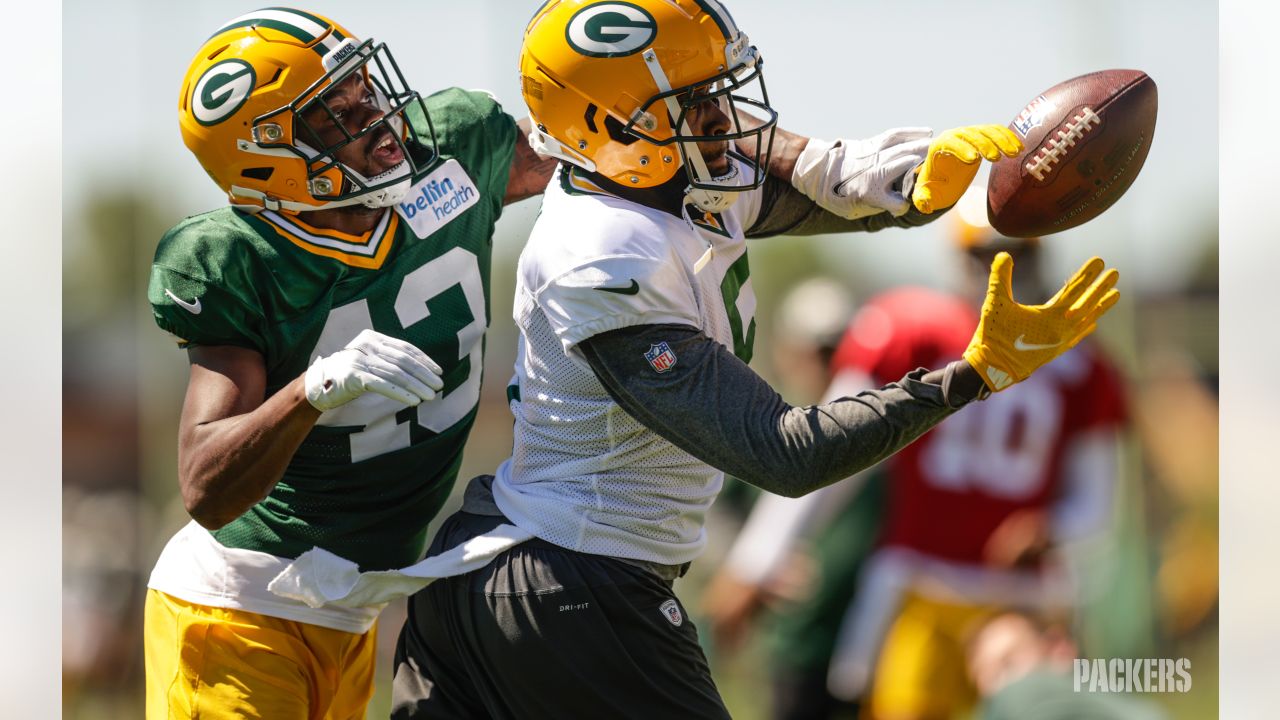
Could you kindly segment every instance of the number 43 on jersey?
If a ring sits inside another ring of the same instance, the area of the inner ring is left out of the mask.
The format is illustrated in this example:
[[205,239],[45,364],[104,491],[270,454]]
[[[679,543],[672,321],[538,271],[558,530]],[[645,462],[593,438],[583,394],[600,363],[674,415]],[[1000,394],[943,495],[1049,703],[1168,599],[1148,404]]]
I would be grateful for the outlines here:
[[[434,433],[441,433],[465,418],[478,402],[482,371],[482,340],[485,329],[485,293],[476,255],[465,249],[457,246],[406,275],[395,298],[393,310],[402,328],[407,331],[420,323],[447,323],[458,319],[432,315],[428,308],[428,302],[456,286],[460,286],[472,319],[457,330],[458,358],[432,358],[443,366],[466,359],[470,370],[464,381],[451,389],[446,387],[444,396],[418,405],[413,420],[418,426]],[[357,462],[411,446],[412,440],[410,423],[396,418],[407,407],[375,393],[366,393],[349,403],[323,414],[317,424],[332,427],[361,427],[350,438],[351,461]],[[392,335],[395,330],[375,327],[368,298],[332,309],[312,355],[312,360],[339,351],[362,330],[370,328]]]

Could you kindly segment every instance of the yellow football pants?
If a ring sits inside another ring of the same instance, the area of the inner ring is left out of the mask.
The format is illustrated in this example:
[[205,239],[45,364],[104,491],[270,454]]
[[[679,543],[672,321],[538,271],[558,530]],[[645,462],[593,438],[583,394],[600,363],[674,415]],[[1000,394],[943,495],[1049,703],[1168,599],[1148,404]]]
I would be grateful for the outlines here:
[[363,720],[373,692],[376,627],[362,635],[231,609],[191,604],[152,589],[148,591],[145,613],[146,716],[148,720],[250,718],[273,720]]
[[975,605],[957,605],[935,602],[910,594],[888,632],[875,671],[871,693],[870,714],[876,720],[928,720],[960,717],[971,709],[976,701],[976,692],[966,672],[965,641],[973,623],[989,614],[993,608]]

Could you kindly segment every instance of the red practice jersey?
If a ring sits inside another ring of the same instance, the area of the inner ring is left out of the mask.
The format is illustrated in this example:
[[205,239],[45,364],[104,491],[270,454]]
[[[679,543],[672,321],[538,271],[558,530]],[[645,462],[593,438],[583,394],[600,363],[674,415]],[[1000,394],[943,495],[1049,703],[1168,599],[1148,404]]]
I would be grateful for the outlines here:
[[[947,561],[982,564],[984,546],[999,524],[1013,512],[1026,509],[1048,509],[1061,489],[1063,457],[1073,438],[1086,431],[1117,426],[1125,419],[1125,406],[1117,373],[1094,348],[1084,343],[1033,374],[1031,378],[978,403],[967,406],[885,462],[889,475],[890,497],[881,545],[911,549]],[[880,294],[858,312],[833,358],[833,371],[855,370],[884,385],[919,367],[935,368],[961,357],[977,323],[977,311],[961,300],[926,289],[906,288]]]

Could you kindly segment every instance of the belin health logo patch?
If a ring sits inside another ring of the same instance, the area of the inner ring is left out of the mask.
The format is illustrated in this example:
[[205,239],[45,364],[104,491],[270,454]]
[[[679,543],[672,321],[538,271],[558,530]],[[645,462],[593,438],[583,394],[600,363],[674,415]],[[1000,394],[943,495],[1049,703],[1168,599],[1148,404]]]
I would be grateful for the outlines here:
[[398,204],[398,210],[419,238],[427,237],[451,221],[477,202],[480,195],[478,190],[457,159],[452,159],[413,185],[403,201]]

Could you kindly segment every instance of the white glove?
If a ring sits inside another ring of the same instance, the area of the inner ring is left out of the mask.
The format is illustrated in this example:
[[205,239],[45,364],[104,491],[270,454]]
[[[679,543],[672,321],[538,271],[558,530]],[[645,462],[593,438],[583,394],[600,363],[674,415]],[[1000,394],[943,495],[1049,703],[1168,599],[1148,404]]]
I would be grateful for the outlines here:
[[848,219],[855,219],[887,211],[896,217],[906,214],[910,206],[911,186],[914,177],[911,170],[925,161],[928,151],[932,129],[923,127],[892,129],[868,139],[831,141],[811,139],[797,160],[791,180],[795,187],[827,211]]
[[415,406],[425,400],[434,399],[443,387],[442,369],[420,349],[408,342],[367,329],[357,335],[343,350],[316,360],[307,370],[304,381],[306,397],[313,406],[324,412],[340,406],[367,392],[372,391],[409,406]]

